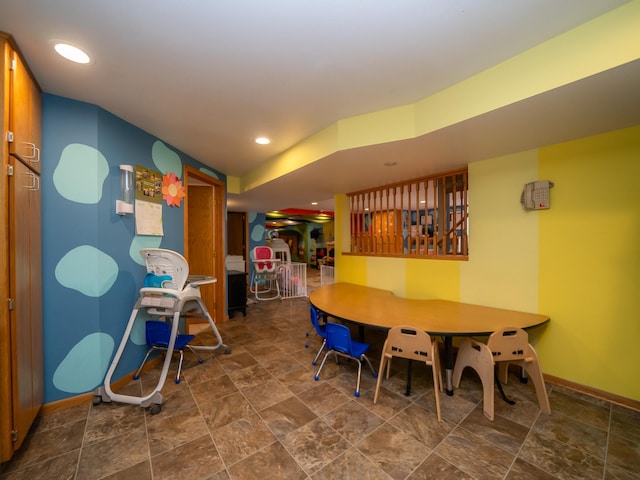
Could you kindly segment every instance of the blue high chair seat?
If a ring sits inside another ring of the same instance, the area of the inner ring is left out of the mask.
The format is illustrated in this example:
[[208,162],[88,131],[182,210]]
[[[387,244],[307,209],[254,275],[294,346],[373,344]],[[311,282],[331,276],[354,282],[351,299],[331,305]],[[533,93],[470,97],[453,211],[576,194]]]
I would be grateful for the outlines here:
[[[133,379],[138,379],[141,371],[148,358],[153,351],[157,350],[168,351],[171,332],[169,324],[164,321],[156,320],[148,320],[145,327],[146,331],[146,341],[149,349],[142,362]],[[179,334],[175,338],[174,351],[180,353],[180,358],[175,382],[177,385],[180,381],[180,378],[184,355],[184,349],[187,348],[198,358],[199,363],[205,362],[189,344],[195,337],[195,335]]]

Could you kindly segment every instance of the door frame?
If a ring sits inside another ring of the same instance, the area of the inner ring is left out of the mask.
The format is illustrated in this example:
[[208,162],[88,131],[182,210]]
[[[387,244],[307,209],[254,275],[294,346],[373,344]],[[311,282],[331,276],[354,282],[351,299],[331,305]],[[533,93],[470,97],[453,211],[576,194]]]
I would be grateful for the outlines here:
[[224,239],[225,231],[224,218],[225,206],[225,184],[221,181],[214,178],[186,164],[184,170],[185,203],[184,220],[184,249],[185,257],[189,263],[189,252],[188,237],[189,233],[188,220],[189,208],[197,208],[197,205],[190,205],[188,192],[189,182],[211,186],[213,191],[214,211],[214,221],[212,226],[214,242],[214,265],[217,281],[214,285],[215,297],[213,318],[216,323],[226,320],[226,273],[224,261]]

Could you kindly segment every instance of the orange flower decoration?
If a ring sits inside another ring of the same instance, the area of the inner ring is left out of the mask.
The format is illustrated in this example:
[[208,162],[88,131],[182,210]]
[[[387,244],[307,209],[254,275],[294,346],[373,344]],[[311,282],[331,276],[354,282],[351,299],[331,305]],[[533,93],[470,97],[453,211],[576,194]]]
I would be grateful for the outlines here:
[[181,198],[185,197],[185,192],[181,180],[179,180],[175,174],[170,172],[163,176],[163,184],[162,189],[163,199],[166,201],[168,206],[176,206],[180,208]]

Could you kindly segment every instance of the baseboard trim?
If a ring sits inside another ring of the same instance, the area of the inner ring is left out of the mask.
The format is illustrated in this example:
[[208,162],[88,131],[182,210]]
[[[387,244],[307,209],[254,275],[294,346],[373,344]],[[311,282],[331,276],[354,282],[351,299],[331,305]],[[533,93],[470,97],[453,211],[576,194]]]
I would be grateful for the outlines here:
[[[46,415],[86,404],[92,402],[94,397],[94,392],[89,392],[57,401],[48,403],[43,405],[40,410],[40,415]],[[131,372],[115,382],[111,383],[111,389],[116,390],[125,386],[130,383],[135,372]],[[160,355],[145,364],[142,370],[143,373],[149,370],[162,360],[162,355]]]
[[551,385],[555,385],[595,398],[603,400],[628,408],[638,411],[640,411],[640,401],[638,401],[624,397],[608,392],[569,381],[561,378],[546,374],[544,374],[545,383],[546,382]]
[[[557,377],[548,374],[544,374],[545,382],[551,385],[555,385],[594,398],[607,401],[621,406],[635,410],[640,412],[640,402],[608,392],[590,387]],[[80,406],[93,401],[94,395],[93,391],[83,394],[43,405],[40,411],[40,415],[45,415],[75,407]],[[113,389],[118,389],[128,384],[133,376],[133,372],[111,384]],[[161,355],[143,366],[143,372],[151,368],[161,360]]]

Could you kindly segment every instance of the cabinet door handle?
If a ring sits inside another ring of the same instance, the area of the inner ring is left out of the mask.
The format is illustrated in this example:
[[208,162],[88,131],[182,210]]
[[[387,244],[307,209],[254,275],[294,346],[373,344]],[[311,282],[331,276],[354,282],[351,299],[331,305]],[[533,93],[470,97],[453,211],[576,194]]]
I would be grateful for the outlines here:
[[40,180],[38,176],[33,173],[29,172],[24,174],[31,178],[30,179],[30,184],[25,186],[26,190],[37,191],[40,189]]
[[30,154],[26,154],[23,156],[27,159],[29,159],[32,163],[36,163],[40,162],[40,149],[36,147],[35,143],[29,142],[24,142],[24,143],[28,149],[32,149]]

